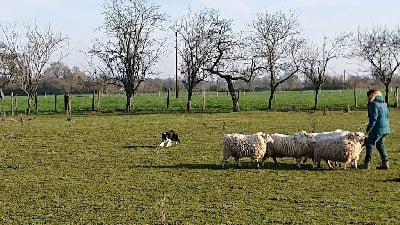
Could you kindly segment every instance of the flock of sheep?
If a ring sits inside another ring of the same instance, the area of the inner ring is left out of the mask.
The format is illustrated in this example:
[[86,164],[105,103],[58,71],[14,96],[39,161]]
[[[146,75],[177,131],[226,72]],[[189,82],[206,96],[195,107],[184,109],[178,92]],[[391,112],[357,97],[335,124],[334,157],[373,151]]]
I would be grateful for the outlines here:
[[289,135],[281,134],[269,134],[261,132],[249,135],[235,133],[229,134],[224,134],[222,139],[223,145],[223,149],[222,168],[224,168],[225,161],[231,157],[235,159],[236,163],[240,168],[240,158],[249,157],[256,162],[259,169],[259,163],[261,159],[263,166],[266,159],[270,157],[274,160],[275,164],[278,165],[277,158],[286,157],[292,157],[296,159],[296,164],[299,169],[302,158],[304,163],[308,157],[313,160],[312,167],[320,167],[321,160],[325,160],[329,168],[334,169],[332,162],[344,164],[344,170],[348,164],[357,169],[357,162],[361,153],[366,136],[361,132],[354,132],[339,130],[320,133],[308,133],[303,131]]

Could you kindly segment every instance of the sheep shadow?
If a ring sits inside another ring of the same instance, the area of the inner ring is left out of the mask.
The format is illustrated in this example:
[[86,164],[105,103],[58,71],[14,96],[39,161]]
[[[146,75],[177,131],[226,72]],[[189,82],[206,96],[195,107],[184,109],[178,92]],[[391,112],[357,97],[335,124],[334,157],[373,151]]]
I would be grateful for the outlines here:
[[257,168],[256,163],[248,162],[241,162],[241,167],[238,167],[235,162],[227,162],[224,168],[221,167],[221,164],[206,164],[194,163],[190,164],[188,163],[184,163],[173,165],[147,165],[133,166],[136,168],[147,168],[170,169],[182,169],[205,170],[316,170],[312,169],[311,165],[305,165],[301,168],[299,168],[294,164],[282,163],[278,166],[271,162],[266,162],[264,166],[261,166],[261,162],[259,168]]
[[384,182],[400,182],[400,176],[399,178],[385,179]]

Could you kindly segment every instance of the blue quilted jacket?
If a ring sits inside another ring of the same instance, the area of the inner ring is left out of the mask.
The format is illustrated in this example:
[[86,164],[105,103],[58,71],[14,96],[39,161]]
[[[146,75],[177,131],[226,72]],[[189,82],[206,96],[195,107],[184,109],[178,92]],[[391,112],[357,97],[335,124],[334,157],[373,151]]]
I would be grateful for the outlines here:
[[366,132],[370,134],[382,135],[389,134],[391,131],[389,125],[389,112],[387,104],[382,96],[376,96],[374,100],[372,102],[368,103],[368,113],[369,123],[366,129]]

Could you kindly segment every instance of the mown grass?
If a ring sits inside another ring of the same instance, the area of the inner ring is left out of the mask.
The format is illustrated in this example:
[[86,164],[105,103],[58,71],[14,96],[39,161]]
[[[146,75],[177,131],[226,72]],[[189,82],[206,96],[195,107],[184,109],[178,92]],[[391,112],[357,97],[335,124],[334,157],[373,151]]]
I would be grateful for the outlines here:
[[[391,124],[393,132],[387,139],[386,143],[392,168],[388,171],[343,169],[328,170],[326,166],[322,169],[312,170],[309,162],[298,170],[292,158],[279,159],[281,166],[276,168],[269,158],[264,168],[258,169],[245,158],[242,169],[237,169],[232,158],[224,169],[219,168],[222,155],[221,137],[224,132],[253,133],[257,131],[291,133],[301,130],[327,131],[336,129],[357,130],[366,122],[366,111],[356,111],[346,114],[339,112],[324,113],[247,111],[236,113],[215,113],[211,114],[193,113],[130,115],[74,115],[69,123],[63,115],[39,115],[20,118],[8,118],[0,123],[0,223],[5,224],[375,224],[397,224],[400,220],[399,196],[400,192],[399,172],[400,160],[398,144],[399,140],[400,110],[391,109]],[[182,142],[169,148],[159,148],[160,133],[173,128],[180,134]],[[373,166],[379,165],[379,154],[374,150]]]
[[[140,93],[134,96],[135,113],[144,113],[165,113],[186,111],[187,94],[182,91],[177,99],[174,93],[171,93],[169,107],[167,110],[167,93]],[[311,109],[314,105],[314,91],[278,91],[275,96],[273,103],[273,109],[279,111],[286,111],[291,110],[294,105],[299,109]],[[354,90],[325,90],[321,92],[319,99],[319,107],[322,109],[327,108],[337,110],[342,110],[348,106],[354,108]],[[126,97],[122,94],[102,94],[104,95],[94,97],[94,110],[104,112],[119,112],[124,111],[126,103]],[[241,111],[264,110],[267,108],[270,92],[240,92],[239,102]],[[205,96],[206,108],[206,112],[230,112],[232,108],[231,97],[225,92],[207,92]],[[64,95],[52,96],[47,96],[38,96],[38,113],[64,112]],[[86,112],[92,110],[92,95],[72,95],[71,99],[73,112]],[[193,96],[192,107],[194,112],[203,112],[203,92],[196,92]],[[27,106],[27,100],[25,96],[18,96],[17,101],[16,114],[25,113]],[[359,88],[356,92],[358,108],[365,108],[366,97],[365,96],[366,90]],[[4,100],[0,101],[0,110],[10,114],[11,110],[11,97],[7,96]],[[34,110],[34,105],[31,109]]]

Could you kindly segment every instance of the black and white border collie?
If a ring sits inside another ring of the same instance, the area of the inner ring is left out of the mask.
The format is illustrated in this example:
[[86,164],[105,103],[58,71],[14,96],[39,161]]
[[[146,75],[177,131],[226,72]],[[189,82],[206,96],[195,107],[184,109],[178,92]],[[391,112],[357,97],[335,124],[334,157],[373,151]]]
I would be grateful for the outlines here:
[[180,143],[180,140],[178,135],[174,130],[170,130],[170,131],[163,132],[161,136],[162,141],[159,146],[163,147],[165,145],[167,147],[171,146],[172,144],[172,142],[179,143]]

